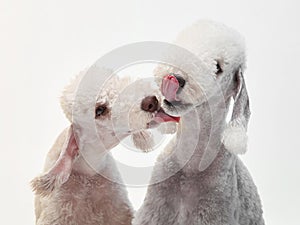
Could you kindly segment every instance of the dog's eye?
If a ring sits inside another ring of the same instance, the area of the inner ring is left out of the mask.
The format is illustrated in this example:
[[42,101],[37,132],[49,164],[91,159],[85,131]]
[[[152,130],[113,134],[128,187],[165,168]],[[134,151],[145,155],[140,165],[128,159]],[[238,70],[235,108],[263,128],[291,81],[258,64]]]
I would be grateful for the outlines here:
[[97,107],[96,106],[95,113],[95,118],[96,118],[100,116],[105,114],[107,110],[107,107],[105,105],[101,105]]
[[219,62],[217,62],[216,67],[216,75],[220,75],[223,71],[221,67]]

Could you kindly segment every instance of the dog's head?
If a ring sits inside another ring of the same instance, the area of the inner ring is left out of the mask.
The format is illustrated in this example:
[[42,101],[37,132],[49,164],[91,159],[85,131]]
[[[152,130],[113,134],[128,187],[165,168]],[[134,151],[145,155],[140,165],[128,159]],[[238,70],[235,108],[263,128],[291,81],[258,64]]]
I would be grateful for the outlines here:
[[[107,149],[110,149],[116,145],[124,138],[132,134],[135,146],[143,150],[150,150],[152,142],[150,136],[146,129],[157,127],[160,123],[172,121],[176,122],[180,121],[178,117],[172,117],[165,113],[160,106],[161,104],[161,94],[153,82],[142,80],[134,80],[129,77],[123,77],[113,76],[105,81],[99,91],[96,100],[90,98],[88,92],[76,97],[76,90],[81,80],[85,73],[81,73],[65,88],[61,100],[62,109],[71,123],[76,112],[77,114],[79,109],[81,114],[94,105],[94,120],[99,137]],[[81,107],[74,108],[75,97],[77,99],[77,105]],[[94,101],[94,104],[88,104],[89,101]]]
[[217,91],[227,106],[232,98],[234,99],[234,105],[231,120],[228,126],[224,133],[224,144],[229,146],[235,152],[242,152],[246,149],[235,143],[233,139],[229,138],[233,132],[238,133],[245,133],[250,115],[248,96],[243,76],[246,60],[244,39],[236,31],[221,24],[209,21],[202,21],[195,24],[181,32],[174,43],[186,49],[198,57],[199,61],[202,63],[197,72],[192,75],[179,70],[179,69],[161,66],[155,70],[156,80],[161,89],[161,91],[165,98],[163,106],[168,112],[181,115],[195,107],[199,106],[206,101]]

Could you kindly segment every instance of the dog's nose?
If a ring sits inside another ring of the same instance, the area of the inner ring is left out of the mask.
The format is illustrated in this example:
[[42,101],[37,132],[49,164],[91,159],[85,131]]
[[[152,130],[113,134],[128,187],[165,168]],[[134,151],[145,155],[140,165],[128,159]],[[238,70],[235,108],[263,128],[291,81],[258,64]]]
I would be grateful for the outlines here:
[[159,106],[158,101],[156,97],[157,96],[149,96],[145,97],[142,101],[141,105],[141,109],[147,112],[154,112],[158,110]]
[[172,75],[176,78],[179,84],[179,87],[183,88],[185,85],[185,79],[179,75],[177,74],[170,74]]

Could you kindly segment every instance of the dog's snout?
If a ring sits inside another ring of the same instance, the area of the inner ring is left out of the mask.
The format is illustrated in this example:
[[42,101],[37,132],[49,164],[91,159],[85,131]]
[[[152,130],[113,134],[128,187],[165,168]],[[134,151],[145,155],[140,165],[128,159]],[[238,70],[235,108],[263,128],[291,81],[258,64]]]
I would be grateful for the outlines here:
[[177,80],[179,84],[179,87],[183,88],[184,87],[186,82],[184,78],[177,74],[172,74]]
[[147,112],[154,112],[158,110],[159,106],[158,101],[156,97],[157,96],[149,96],[145,97],[142,101],[141,105],[141,109]]

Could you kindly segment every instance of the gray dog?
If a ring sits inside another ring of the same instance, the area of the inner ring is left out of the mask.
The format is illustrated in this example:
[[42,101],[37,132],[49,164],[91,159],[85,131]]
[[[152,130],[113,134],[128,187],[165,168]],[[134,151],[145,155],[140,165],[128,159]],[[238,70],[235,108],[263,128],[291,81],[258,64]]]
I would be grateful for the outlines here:
[[[180,114],[181,122],[176,136],[160,157],[154,169],[146,197],[142,206],[136,214],[133,224],[138,225],[246,225],[263,225],[262,206],[256,187],[247,169],[236,154],[245,152],[247,140],[247,126],[250,115],[248,94],[245,85],[243,74],[245,67],[245,50],[243,38],[235,31],[223,25],[207,21],[201,21],[183,31],[178,37],[175,43],[195,54],[203,63],[203,71],[194,76],[184,73],[177,69],[162,66],[157,69],[155,75],[158,83],[165,98],[163,107],[165,111],[171,114]],[[204,74],[212,77],[216,84],[210,88],[220,90],[222,98],[212,98],[215,96],[206,96],[200,86],[206,81],[202,79]],[[230,123],[225,123],[232,97],[234,101],[233,110]],[[192,146],[193,139],[200,123],[200,129],[195,146]],[[209,98],[214,100],[212,106],[207,102]],[[192,155],[188,156],[189,150],[193,150]],[[210,146],[206,145],[210,140]],[[214,113],[215,117],[211,118]]]

